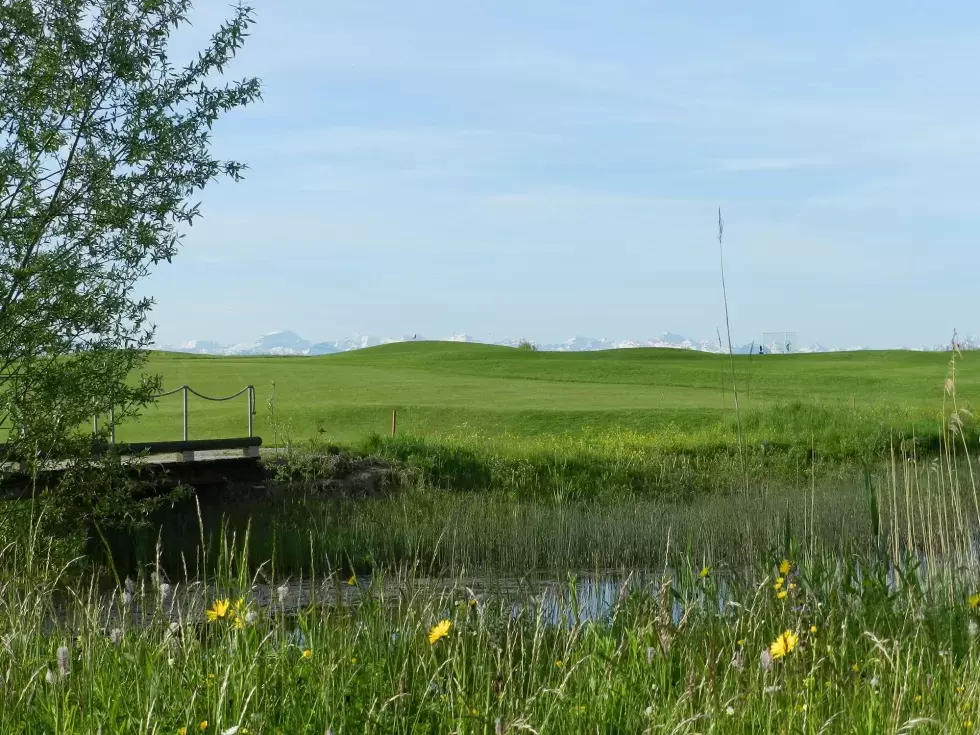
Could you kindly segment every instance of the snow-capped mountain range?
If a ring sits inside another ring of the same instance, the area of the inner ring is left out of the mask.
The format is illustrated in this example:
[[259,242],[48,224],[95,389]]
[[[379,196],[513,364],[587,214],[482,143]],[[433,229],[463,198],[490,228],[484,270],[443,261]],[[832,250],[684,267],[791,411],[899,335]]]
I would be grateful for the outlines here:
[[[334,341],[310,342],[290,330],[266,334],[254,342],[231,345],[225,345],[209,340],[197,340],[175,345],[160,345],[154,349],[191,354],[214,355],[322,355],[343,352],[397,342],[422,341],[426,339],[420,335],[409,335],[397,338],[383,338],[374,336],[360,335]],[[543,351],[574,352],[632,348],[673,348],[715,353],[728,352],[716,341],[701,340],[695,341],[678,334],[668,332],[657,338],[618,341],[577,336],[564,342],[552,344],[535,344],[537,349]],[[461,333],[438,341],[482,343],[516,347],[525,340],[507,339],[493,342],[476,339],[469,335]],[[806,347],[794,347],[793,352],[806,353],[843,351],[842,348],[827,348],[817,343]],[[961,349],[980,349],[980,338],[967,338],[959,341]],[[737,354],[746,354],[751,350],[758,351],[760,342],[733,347]],[[949,350],[949,343],[932,347],[900,348],[918,350]],[[781,352],[785,349],[779,345],[765,345],[765,352]],[[859,346],[846,349],[853,350],[867,349]]]

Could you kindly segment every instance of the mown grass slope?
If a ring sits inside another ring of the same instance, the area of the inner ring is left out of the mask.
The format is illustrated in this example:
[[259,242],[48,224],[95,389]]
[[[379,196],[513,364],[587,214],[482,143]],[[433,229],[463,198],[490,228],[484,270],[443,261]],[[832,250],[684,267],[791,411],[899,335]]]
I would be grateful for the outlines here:
[[[537,436],[624,429],[647,435],[667,430],[733,436],[733,405],[728,357],[681,350],[645,349],[579,353],[537,353],[484,345],[445,343],[404,343],[321,357],[266,357],[220,358],[156,353],[147,368],[162,375],[166,390],[186,384],[208,395],[228,395],[251,383],[257,390],[256,432],[270,443],[274,440],[267,403],[274,382],[279,414],[289,425],[293,440],[317,436],[329,441],[356,442],[371,434],[390,432],[391,412],[397,408],[399,432],[429,437],[464,434]],[[869,422],[899,431],[938,432],[949,354],[882,351],[807,355],[738,356],[735,361],[743,420],[749,431],[780,438],[787,433],[802,436],[817,429],[840,433]],[[190,437],[197,438],[243,435],[246,425],[245,397],[226,403],[209,403],[190,397]],[[160,400],[138,423],[119,428],[123,439],[178,439],[182,427],[180,395]],[[980,365],[968,354],[958,363],[957,384],[961,402],[980,393]]]

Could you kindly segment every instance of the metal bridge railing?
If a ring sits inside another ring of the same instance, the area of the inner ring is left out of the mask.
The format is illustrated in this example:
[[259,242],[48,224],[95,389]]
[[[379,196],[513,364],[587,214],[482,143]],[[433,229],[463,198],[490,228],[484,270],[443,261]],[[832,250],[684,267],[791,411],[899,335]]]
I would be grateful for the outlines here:
[[[229,396],[221,397],[214,397],[205,395],[184,384],[173,390],[156,395],[151,398],[155,400],[182,392],[183,415],[182,419],[183,441],[187,442],[189,438],[188,401],[189,393],[201,399],[213,402],[222,402],[232,400],[247,393],[247,437],[252,439],[254,431],[255,393],[254,386],[248,385],[239,391]],[[114,412],[111,408],[109,413],[110,429],[110,438],[111,444],[115,445]],[[98,414],[93,419],[94,432],[98,434]]]

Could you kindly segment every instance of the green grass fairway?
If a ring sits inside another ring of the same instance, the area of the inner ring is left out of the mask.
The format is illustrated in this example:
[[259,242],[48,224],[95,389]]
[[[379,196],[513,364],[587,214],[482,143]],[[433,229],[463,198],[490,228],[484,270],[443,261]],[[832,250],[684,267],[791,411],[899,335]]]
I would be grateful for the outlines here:
[[[256,433],[273,444],[267,401],[275,381],[281,417],[290,422],[293,440],[319,435],[330,441],[353,443],[373,433],[389,433],[392,409],[397,409],[399,432],[434,437],[462,433],[537,435],[617,428],[652,434],[671,424],[683,431],[731,425],[733,408],[728,357],[681,350],[643,349],[580,353],[536,353],[495,346],[448,343],[404,343],[321,357],[271,357],[221,358],[154,353],[147,370],[163,375],[165,390],[187,384],[207,395],[228,395],[251,383],[257,388]],[[795,402],[838,416],[871,413],[892,416],[897,427],[910,420],[938,424],[949,354],[884,351],[808,355],[736,357],[741,407],[749,421],[766,423],[771,408]],[[203,438],[244,435],[246,427],[245,397],[226,403],[209,403],[190,397],[190,438]],[[178,395],[163,399],[137,422],[119,428],[120,439],[163,440],[181,437],[181,399]],[[980,363],[967,353],[958,366],[958,392],[966,400],[980,394]]]

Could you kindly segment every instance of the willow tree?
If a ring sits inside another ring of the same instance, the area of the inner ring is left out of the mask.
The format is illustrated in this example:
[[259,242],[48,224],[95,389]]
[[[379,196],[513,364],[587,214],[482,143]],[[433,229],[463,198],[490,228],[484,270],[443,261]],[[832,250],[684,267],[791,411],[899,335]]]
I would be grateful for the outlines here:
[[215,158],[210,151],[212,125],[226,112],[260,99],[259,80],[223,81],[224,70],[242,46],[253,19],[250,7],[238,6],[214,33],[206,47],[180,67],[169,58],[171,34],[189,23],[190,0],[0,0],[0,424],[10,453],[38,468],[38,456],[68,459],[60,483],[45,495],[43,519],[54,539],[89,527],[138,521],[157,503],[137,492],[116,463],[92,461],[90,428],[92,416],[112,412],[119,419],[137,414],[159,388],[159,379],[142,374],[154,329],[149,320],[152,300],[138,295],[137,285],[155,266],[170,261],[178,251],[183,230],[200,214],[195,195],[216,178],[240,179],[244,165]]
[[178,251],[182,231],[200,214],[196,194],[218,177],[241,178],[244,165],[212,157],[210,131],[219,116],[260,98],[259,80],[223,81],[224,70],[243,44],[253,19],[250,7],[237,6],[211,37],[208,45],[185,65],[175,66],[167,51],[172,33],[189,22],[190,0],[1,0],[0,5],[0,376],[0,418],[17,450],[65,451],[97,414],[133,415],[159,386],[152,376],[138,380],[154,330],[149,320],[152,300],[138,296],[136,286],[156,265],[170,261]]

